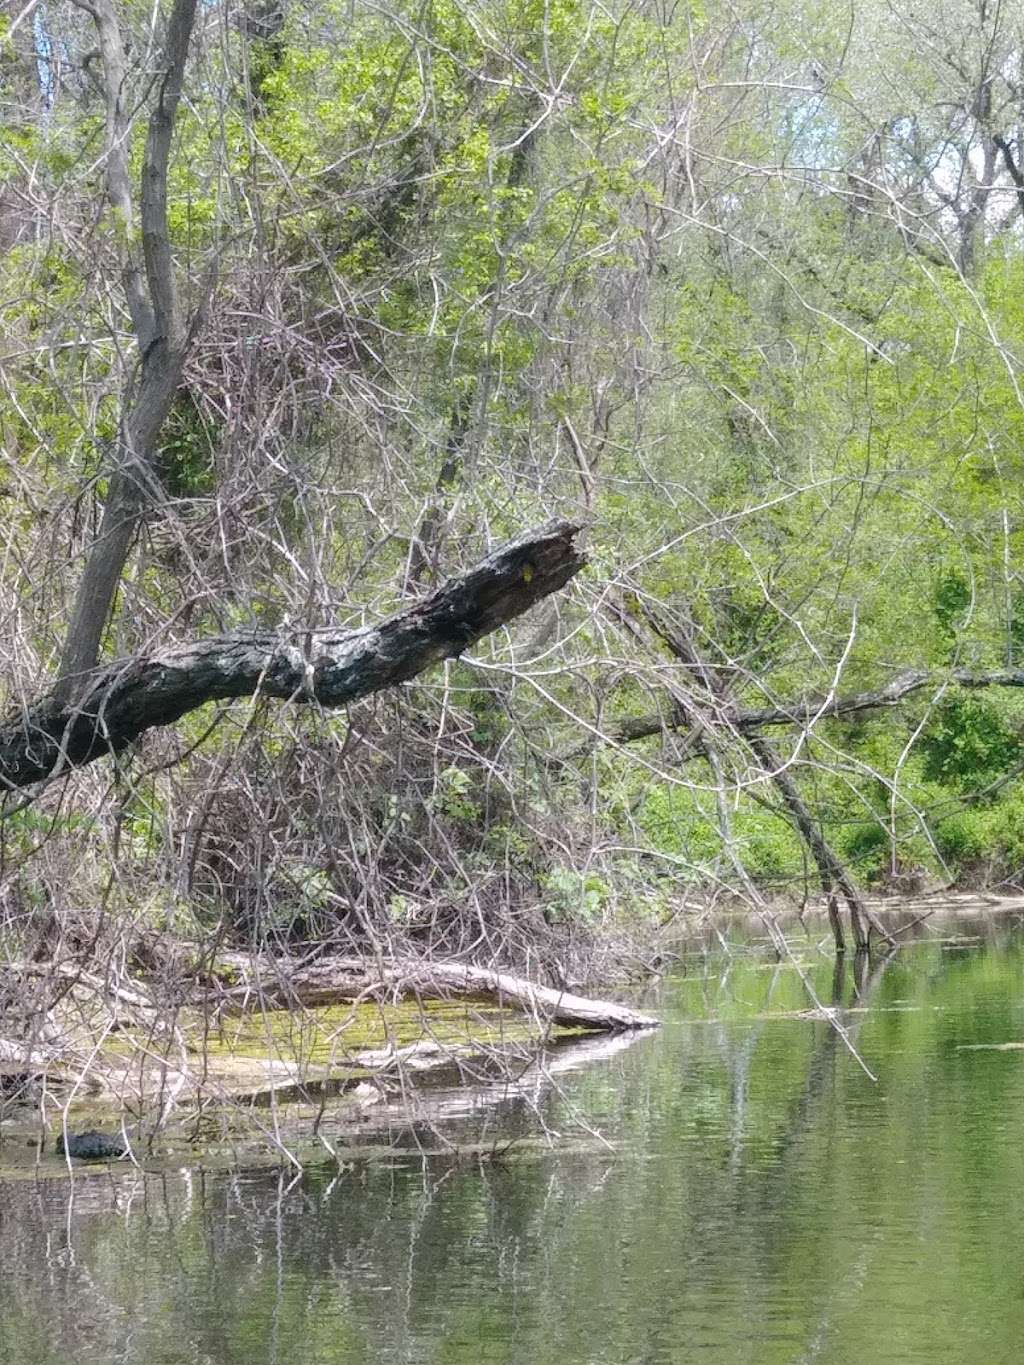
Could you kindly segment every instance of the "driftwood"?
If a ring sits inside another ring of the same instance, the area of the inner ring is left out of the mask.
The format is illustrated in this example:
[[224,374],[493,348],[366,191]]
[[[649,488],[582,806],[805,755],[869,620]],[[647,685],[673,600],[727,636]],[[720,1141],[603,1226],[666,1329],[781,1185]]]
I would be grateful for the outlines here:
[[658,1019],[619,1003],[586,998],[564,990],[545,987],[508,973],[481,967],[428,960],[400,960],[381,965],[362,957],[326,957],[311,963],[291,963],[278,959],[264,968],[240,957],[229,959],[230,965],[241,967],[247,979],[246,984],[224,992],[228,1000],[240,1002],[256,997],[285,1006],[316,1006],[406,995],[441,999],[455,994],[482,996],[556,1023],[605,1032],[658,1027]]
[[0,725],[0,788],[21,788],[124,747],[150,728],[173,723],[186,713],[210,701],[260,696],[339,707],[411,678],[436,662],[458,654],[564,585],[586,562],[575,542],[580,526],[561,520],[521,535],[430,595],[375,626],[343,632],[334,629],[223,635],[167,647],[118,661],[91,672],[78,687],[72,703],[61,688]]

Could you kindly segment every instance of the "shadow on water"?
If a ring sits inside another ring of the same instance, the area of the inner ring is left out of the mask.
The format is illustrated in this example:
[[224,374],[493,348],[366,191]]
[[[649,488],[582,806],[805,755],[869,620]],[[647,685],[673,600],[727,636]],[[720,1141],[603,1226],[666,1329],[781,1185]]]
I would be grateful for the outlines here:
[[[1024,1254],[1018,1246],[1024,1195],[1024,1061],[1024,1030],[1024,940],[1014,928],[960,921],[951,937],[924,939],[883,958],[834,964],[809,948],[801,962],[825,1011],[813,1009],[793,967],[743,947],[689,961],[661,993],[662,1031],[625,1048],[561,1054],[469,1113],[456,1085],[438,1090],[466,1152],[415,1157],[416,1145],[437,1147],[445,1122],[419,1127],[395,1115],[390,1161],[313,1169],[298,1177],[278,1171],[110,1172],[86,1179],[0,1181],[0,1365],[64,1362],[421,1362],[722,1362],[945,1362],[968,1365],[1018,1361],[1024,1333]],[[876,1079],[870,1080],[832,1024],[835,1019]]]

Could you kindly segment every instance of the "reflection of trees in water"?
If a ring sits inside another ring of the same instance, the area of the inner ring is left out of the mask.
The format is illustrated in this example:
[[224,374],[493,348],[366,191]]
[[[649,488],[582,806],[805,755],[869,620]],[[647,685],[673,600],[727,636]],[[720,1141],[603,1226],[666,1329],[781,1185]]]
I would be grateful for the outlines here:
[[[777,1273],[791,1251],[790,1224],[804,1219],[807,1190],[815,1197],[827,1188],[829,1156],[825,1156],[826,1168],[808,1172],[806,1146],[828,1122],[827,1111],[834,1099],[839,1070],[849,1062],[851,1049],[857,1049],[867,1010],[899,948],[895,948],[878,957],[857,954],[851,959],[838,957],[834,963],[828,1007],[835,1017],[814,1021],[815,1043],[805,1066],[803,1084],[789,1103],[786,1118],[772,1137],[770,1159],[751,1165],[735,1164],[736,1178],[728,1194],[735,1217],[751,1230],[761,1272],[768,1277]],[[870,1154],[865,1153],[865,1178],[870,1177]],[[836,1026],[844,1028],[845,1039]]]
[[[0,1337],[0,1365],[65,1358],[89,1339],[98,1359],[121,1358],[119,1342],[139,1341],[138,1360],[160,1359],[152,1342],[175,1341],[175,1359],[252,1362],[251,1340],[277,1340],[277,1360],[292,1360],[296,1339],[312,1340],[324,1320],[358,1335],[351,1360],[406,1359],[408,1345],[435,1323],[438,1307],[466,1277],[467,1260],[487,1265],[496,1285],[537,1251],[536,1229],[551,1219],[569,1221],[580,1183],[526,1174],[540,1167],[502,1166],[499,1154],[520,1137],[535,1137],[549,1119],[551,1093],[560,1075],[615,1055],[632,1044],[636,1035],[581,1039],[526,1058],[514,1080],[487,1069],[473,1072],[470,1087],[448,1086],[418,1097],[424,1115],[418,1122],[395,1123],[386,1136],[396,1149],[435,1153],[428,1166],[403,1157],[394,1163],[312,1169],[297,1179],[292,1171],[147,1175],[119,1170],[113,1178],[92,1176],[0,1185],[0,1286],[17,1286],[17,1303],[4,1313]],[[498,1160],[435,1155],[446,1140],[485,1140],[491,1135]],[[43,1322],[46,1335],[36,1341],[33,1325]],[[45,1273],[40,1273],[40,1247],[45,1247]],[[464,1121],[436,1126],[458,1113]]]
[[[994,971],[1008,1000],[1019,981],[1019,957],[951,959],[936,947],[840,968],[820,992],[859,1043],[867,1005],[890,1004],[913,989],[923,1010],[873,1015],[872,1056],[882,1056],[888,1103],[880,1103],[827,1020],[757,1018],[699,1024],[669,1017],[664,1036],[635,1047],[618,1063],[582,1074],[578,1101],[623,1140],[618,1153],[564,1151],[508,1165],[453,1159],[310,1172],[297,1181],[275,1172],[77,1180],[70,1221],[64,1181],[0,1185],[1,1365],[34,1365],[89,1348],[97,1359],[246,1361],[465,1361],[676,1360],[681,1342],[704,1339],[714,1361],[747,1359],[721,1343],[767,1339],[785,1313],[800,1343],[832,1339],[840,1304],[856,1302],[863,1276],[875,1293],[904,1223],[936,1216],[930,1185],[908,1189],[893,1160],[915,1151],[913,1083],[927,1089],[935,1114],[969,1100],[958,1088],[977,1076],[945,1042],[984,1001]],[[974,1162],[978,1189],[965,1181],[963,1164],[981,1140],[975,1132],[941,1131],[942,1148],[925,1154],[944,1189],[961,1183],[981,1205],[1003,1167]],[[495,1127],[561,1122],[559,1102],[527,1076],[522,1090],[493,1110]],[[745,1008],[779,992],[739,963],[727,990]],[[976,1123],[1000,1112],[1003,1127],[1017,1116],[1004,1088],[988,1096]],[[1011,1068],[993,1065],[976,1084],[1006,1087]],[[939,1257],[927,1271],[941,1270],[941,1248],[913,1244],[906,1254]],[[120,1357],[110,1344],[131,1341],[137,1354]],[[882,1250],[878,1227],[897,1227]],[[726,998],[720,983],[708,1005]]]
[[[807,1078],[802,1092],[792,1106],[789,1120],[776,1139],[776,1149],[781,1160],[803,1138],[817,1117],[817,1110],[823,1098],[832,1091],[835,1082],[837,1053],[856,1047],[867,1013],[850,1014],[850,1009],[866,1010],[898,948],[894,948],[880,956],[870,957],[865,953],[854,954],[852,962],[837,956],[833,969],[830,1008],[836,1012],[834,1020],[823,1021],[816,1026],[819,1036],[807,1067]],[[846,1032],[845,1043],[834,1023],[839,1023]]]

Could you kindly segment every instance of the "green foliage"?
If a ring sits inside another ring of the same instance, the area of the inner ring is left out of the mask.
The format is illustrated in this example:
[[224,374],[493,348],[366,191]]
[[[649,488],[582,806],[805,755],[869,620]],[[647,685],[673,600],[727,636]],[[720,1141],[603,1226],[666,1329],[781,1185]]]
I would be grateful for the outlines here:
[[[559,604],[556,630],[531,617],[450,668],[444,694],[416,692],[417,720],[316,731],[332,761],[311,789],[280,722],[259,715],[262,747],[243,744],[258,708],[239,708],[206,744],[231,779],[281,791],[246,808],[208,881],[243,910],[265,850],[251,827],[264,821],[283,926],[328,908],[321,843],[346,864],[351,899],[411,925],[421,903],[463,897],[466,871],[527,900],[541,888],[556,919],[595,919],[611,912],[620,881],[660,897],[667,866],[678,883],[737,883],[736,862],[766,884],[801,880],[809,861],[789,821],[752,798],[778,799],[721,711],[879,686],[902,669],[1015,667],[1023,648],[1024,252],[1015,230],[982,232],[971,269],[958,270],[957,216],[919,173],[929,156],[953,157],[943,85],[876,15],[852,14],[848,48],[828,6],[767,8],[749,25],[694,5],[659,10],[564,0],[368,7],[318,0],[288,11],[271,41],[231,27],[221,47],[196,49],[172,143],[167,216],[181,298],[194,310],[216,261],[215,295],[160,441],[162,485],[191,552],[160,553],[159,512],[126,576],[110,654],[181,632],[372,622],[525,524],[587,508],[590,566]],[[104,198],[104,105],[82,11],[67,35],[70,84],[44,119],[15,116],[23,50],[2,43],[4,227],[1,431],[8,462],[2,485],[9,537],[1,589],[28,663],[10,691],[22,695],[53,656],[139,385],[139,353],[123,285],[138,227]],[[955,866],[1016,857],[1015,799],[1001,783],[1020,760],[1021,707],[1005,693],[946,697],[917,737],[915,704],[844,724],[822,715],[790,751],[793,777],[829,839],[864,877],[908,861],[937,866],[922,827]],[[121,853],[149,876],[225,815],[205,810],[207,768],[185,765],[180,798],[154,791],[122,813]],[[698,746],[587,747],[596,727],[670,707],[689,694],[720,733],[726,788],[720,803]],[[686,627],[715,679],[713,691],[646,628],[643,605]],[[129,159],[135,186],[145,145],[149,66],[131,67]],[[920,216],[921,240],[893,218],[893,185]],[[616,850],[587,875],[574,870],[572,848]],[[199,741],[212,719],[207,711],[181,723],[182,742]],[[863,108],[886,130],[866,159]],[[813,56],[824,75],[818,99],[798,72]],[[126,4],[117,13],[148,36],[148,12]],[[20,851],[36,832],[12,823]],[[911,157],[902,124],[923,141]],[[424,570],[414,549],[433,536]]]
[[1024,789],[1018,784],[1010,789],[998,800],[984,805],[967,807],[944,818],[935,826],[935,839],[937,848],[955,873],[975,873],[987,867],[991,875],[1014,878],[1019,876],[1024,866]]
[[952,568],[941,575],[936,584],[934,596],[935,604],[935,613],[941,630],[950,637],[954,637],[966,623],[968,609],[971,603],[971,587],[961,569]]
[[555,923],[578,921],[593,923],[601,918],[611,889],[605,879],[594,873],[584,873],[572,868],[555,866],[540,878],[545,914],[549,921]]
[[960,811],[940,822],[935,829],[936,846],[943,857],[957,869],[962,869],[979,860],[986,854],[998,848],[999,840],[1000,812],[984,808],[974,808]]
[[209,493],[213,490],[214,470],[214,456],[217,446],[218,433],[216,425],[202,413],[191,394],[183,393],[178,398],[165,425],[161,440],[164,484],[168,493],[176,497],[194,497]]
[[[701,881],[708,865],[720,863],[725,848],[714,814],[705,808],[706,799],[684,788],[659,784],[651,787],[638,814],[638,823],[654,849],[683,863],[682,874],[687,880]],[[750,800],[742,800],[732,813],[731,824],[735,851],[751,875],[767,883],[800,876],[803,866],[800,840],[785,817],[776,815]]]
[[987,700],[965,694],[955,694],[944,699],[937,708],[920,740],[926,778],[966,792],[979,791],[1007,772],[1021,755],[1021,739],[1007,724],[994,704]]
[[843,830],[837,845],[846,859],[862,874],[878,871],[890,854],[891,843],[890,832],[879,820],[854,822]]
[[450,765],[438,774],[438,792],[435,801],[437,809],[453,821],[476,825],[482,814],[480,803],[476,798],[474,778],[465,769]]

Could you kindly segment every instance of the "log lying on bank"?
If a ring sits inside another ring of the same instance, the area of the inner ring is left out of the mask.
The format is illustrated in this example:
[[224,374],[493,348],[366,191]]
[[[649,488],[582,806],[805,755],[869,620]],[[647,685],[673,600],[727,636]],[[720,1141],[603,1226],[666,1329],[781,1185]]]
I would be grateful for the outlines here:
[[337,708],[414,677],[433,663],[459,654],[566,584],[586,562],[575,542],[580,526],[559,520],[523,534],[427,597],[375,626],[344,632],[332,629],[223,635],[151,651],[101,667],[79,680],[69,702],[53,692],[0,725],[0,789],[22,788],[127,746],[148,729],[173,723],[190,711],[210,701],[264,696]]
[[502,1006],[514,1006],[529,1014],[562,1025],[606,1032],[658,1028],[658,1019],[616,1002],[591,999],[563,990],[546,987],[508,973],[475,966],[427,960],[400,960],[383,965],[358,957],[325,957],[314,962],[292,963],[278,959],[263,966],[241,957],[229,959],[230,965],[241,969],[247,983],[224,992],[229,1001],[243,1003],[257,999],[286,1007],[300,1006],[311,1007],[412,995],[424,998],[450,998],[454,995],[483,996]]

